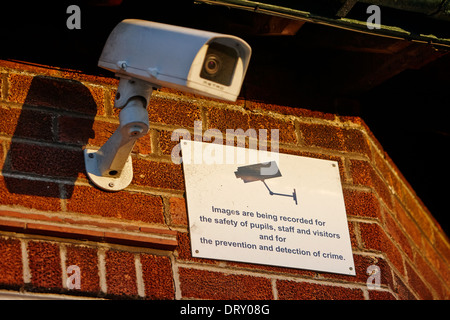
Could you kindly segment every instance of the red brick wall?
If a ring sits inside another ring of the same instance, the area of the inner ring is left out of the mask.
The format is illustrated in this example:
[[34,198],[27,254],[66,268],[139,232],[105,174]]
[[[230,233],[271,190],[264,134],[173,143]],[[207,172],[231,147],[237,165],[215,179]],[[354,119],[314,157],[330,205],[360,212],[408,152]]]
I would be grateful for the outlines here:
[[[245,95],[232,104],[168,90],[155,92],[148,109],[151,127],[149,135],[139,140],[133,152],[134,179],[129,187],[117,193],[99,191],[90,185],[85,173],[82,150],[85,145],[100,147],[118,126],[118,113],[112,106],[118,80],[88,75],[77,72],[0,60],[0,289],[60,293],[95,297],[165,299],[199,298],[204,299],[450,299],[449,263],[450,257],[449,240],[361,119],[245,100]],[[193,132],[194,120],[202,120],[204,129],[280,129],[280,152],[338,161],[342,180],[357,277],[295,269],[193,258],[191,254],[184,197],[184,182],[181,166],[171,163],[170,153],[176,142],[170,141],[171,133],[178,128],[186,128]],[[71,275],[66,273],[69,265],[79,265],[81,273],[81,289],[68,289],[66,279]],[[372,290],[366,286],[369,265],[377,265],[381,272],[381,289]]]

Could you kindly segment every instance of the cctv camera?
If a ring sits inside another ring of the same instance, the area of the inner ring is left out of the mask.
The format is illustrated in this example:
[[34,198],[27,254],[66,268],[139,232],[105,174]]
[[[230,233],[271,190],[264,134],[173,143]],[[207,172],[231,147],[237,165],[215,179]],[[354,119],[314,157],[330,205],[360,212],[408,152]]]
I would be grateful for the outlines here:
[[108,37],[99,61],[98,65],[116,73],[120,79],[115,100],[114,107],[121,109],[119,116],[120,125],[110,138],[99,150],[85,149],[84,156],[87,175],[93,184],[102,189],[110,191],[119,191],[128,186],[133,177],[131,153],[137,139],[147,134],[149,127],[149,121],[146,109],[154,88],[167,87],[215,98],[236,101],[248,66],[251,53],[251,49],[247,43],[234,36],[174,26],[146,21],[129,19],[119,23]]
[[99,66],[114,72],[120,76],[124,75],[146,81],[153,84],[157,87],[167,87],[211,97],[233,101],[237,100],[248,65],[251,53],[251,48],[246,42],[234,36],[169,25],[160,23],[131,19],[127,19],[118,24],[109,36],[99,60]]

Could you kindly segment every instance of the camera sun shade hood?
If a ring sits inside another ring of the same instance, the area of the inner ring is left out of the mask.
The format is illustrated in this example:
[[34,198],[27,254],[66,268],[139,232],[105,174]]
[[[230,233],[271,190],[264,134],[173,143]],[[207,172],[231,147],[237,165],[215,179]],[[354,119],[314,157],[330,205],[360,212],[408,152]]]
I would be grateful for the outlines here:
[[[117,25],[108,38],[98,63],[99,66],[114,72],[119,76],[134,77],[151,83],[158,87],[167,87],[215,98],[235,101],[240,91],[248,65],[251,53],[251,48],[246,42],[234,36],[169,25],[154,22],[132,19],[126,19]],[[203,62],[208,46],[213,41],[236,49],[238,57],[233,79],[229,87],[200,77]]]

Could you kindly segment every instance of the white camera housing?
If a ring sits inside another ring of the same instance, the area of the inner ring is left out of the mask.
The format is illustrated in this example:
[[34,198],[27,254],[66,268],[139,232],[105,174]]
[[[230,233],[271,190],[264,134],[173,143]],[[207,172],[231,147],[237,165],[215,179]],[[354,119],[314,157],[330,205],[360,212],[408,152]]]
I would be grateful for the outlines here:
[[240,91],[248,66],[251,54],[251,48],[245,41],[234,36],[147,21],[132,19],[127,19],[117,25],[108,38],[98,63],[99,66],[114,72],[120,77],[122,75],[143,80],[151,83],[158,87],[167,87],[220,99],[235,101]]
[[98,150],[86,148],[84,154],[86,172],[91,182],[99,188],[109,191],[118,191],[127,187],[133,179],[131,152],[138,138],[145,136],[149,129],[149,121],[146,109],[155,87],[167,87],[199,94],[210,97],[235,101],[240,91],[252,51],[247,43],[237,37],[147,21],[130,19],[123,21],[117,25],[108,38],[98,63],[99,66],[114,72],[120,79],[113,107],[121,109],[119,116],[119,126],[105,144]]

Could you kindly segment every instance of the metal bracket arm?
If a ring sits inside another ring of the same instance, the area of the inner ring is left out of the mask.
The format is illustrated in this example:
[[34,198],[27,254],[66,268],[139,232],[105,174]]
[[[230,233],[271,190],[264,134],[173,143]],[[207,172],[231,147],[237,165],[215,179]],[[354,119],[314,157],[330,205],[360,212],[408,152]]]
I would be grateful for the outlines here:
[[109,139],[98,151],[89,149],[84,150],[85,165],[88,177],[99,188],[110,191],[116,191],[121,190],[128,186],[133,177],[132,163],[130,154],[138,138],[147,134],[149,127],[148,113],[146,109],[146,100],[141,97],[132,97],[120,112],[119,117],[120,125]]

